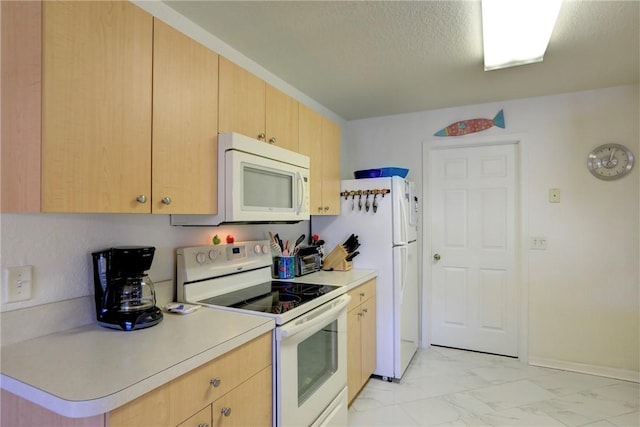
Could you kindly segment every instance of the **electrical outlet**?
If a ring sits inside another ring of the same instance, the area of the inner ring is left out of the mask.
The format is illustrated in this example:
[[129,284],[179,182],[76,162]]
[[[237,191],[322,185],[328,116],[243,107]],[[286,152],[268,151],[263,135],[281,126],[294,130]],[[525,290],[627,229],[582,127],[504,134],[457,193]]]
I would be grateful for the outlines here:
[[19,266],[15,267],[8,267],[6,270],[4,296],[4,302],[7,303],[27,300],[31,298],[31,291],[33,283],[32,276],[32,266]]
[[547,248],[547,241],[546,237],[531,237],[530,242],[530,247],[531,249],[542,250],[546,250]]

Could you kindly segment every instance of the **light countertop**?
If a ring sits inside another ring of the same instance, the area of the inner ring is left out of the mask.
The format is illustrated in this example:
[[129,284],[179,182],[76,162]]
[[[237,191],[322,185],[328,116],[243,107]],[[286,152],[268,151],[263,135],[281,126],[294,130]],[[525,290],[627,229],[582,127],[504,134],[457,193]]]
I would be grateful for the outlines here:
[[[165,313],[162,323],[149,328],[128,332],[106,328],[92,324],[0,347],[0,387],[63,416],[75,418],[88,417],[108,412],[176,378],[273,329],[275,325],[273,319],[203,307],[193,313],[184,315]],[[346,271],[320,271],[287,281],[346,286],[347,291],[376,277],[376,270],[353,270]]]
[[205,308],[201,308],[195,312],[185,315],[165,313],[163,321],[154,327],[128,332],[106,328],[94,324],[5,346],[0,349],[1,364],[0,387],[61,415],[75,418],[92,416],[108,412],[273,329],[275,325],[273,320],[263,317]]
[[306,275],[297,277],[294,279],[286,279],[284,280],[296,282],[318,284],[325,284],[341,286],[347,286],[347,291],[364,283],[369,280],[374,279],[377,275],[377,271],[373,270],[352,269],[347,271],[326,271],[322,270]]

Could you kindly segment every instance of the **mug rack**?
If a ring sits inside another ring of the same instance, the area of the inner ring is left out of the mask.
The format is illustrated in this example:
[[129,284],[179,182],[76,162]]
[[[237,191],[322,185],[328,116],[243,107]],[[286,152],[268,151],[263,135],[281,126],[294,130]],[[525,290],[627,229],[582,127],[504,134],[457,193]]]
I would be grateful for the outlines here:
[[[368,212],[371,208],[375,214],[377,212],[378,204],[377,198],[380,194],[382,198],[392,190],[384,188],[382,189],[352,190],[345,190],[340,193],[340,196],[347,200],[351,197],[352,202],[351,206],[351,210],[355,210],[356,204],[356,195],[357,197],[357,207],[360,212],[364,206],[365,211]],[[372,203],[368,200],[371,195],[373,195]],[[365,196],[364,205],[362,199]]]

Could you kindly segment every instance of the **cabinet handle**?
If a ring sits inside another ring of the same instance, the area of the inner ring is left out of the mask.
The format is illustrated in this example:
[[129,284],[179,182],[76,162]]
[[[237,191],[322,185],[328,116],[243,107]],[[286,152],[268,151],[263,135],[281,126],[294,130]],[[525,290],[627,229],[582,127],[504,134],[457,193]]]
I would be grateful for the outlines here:
[[172,201],[170,197],[165,197],[162,199],[162,203],[165,205],[170,205]]
[[365,293],[364,292],[360,292],[359,296],[360,294],[360,297],[365,297]]
[[231,408],[227,407],[225,407],[221,409],[220,413],[226,417],[229,417],[231,413]]
[[142,203],[142,204],[146,203],[147,199],[146,196],[141,194],[137,196],[136,200],[138,203]]
[[321,213],[322,213],[323,208],[321,207],[322,206],[318,207],[318,212]]
[[330,207],[329,206],[325,206],[324,209],[325,212],[329,211]]
[[368,313],[368,309],[366,308],[365,307],[362,311],[364,312],[362,313]]
[[360,318],[361,316],[362,318],[363,314],[362,312],[358,312],[357,314]]
[[266,135],[265,133],[262,133],[258,134],[258,139],[262,141],[264,141],[266,139]]
[[215,388],[219,387],[221,383],[221,380],[217,378],[212,378],[214,379],[210,379],[210,385]]
[[269,143],[271,144],[275,144],[276,142],[276,137],[272,137],[269,139]]
[[207,423],[202,423],[198,424],[198,427],[209,427],[209,424]]

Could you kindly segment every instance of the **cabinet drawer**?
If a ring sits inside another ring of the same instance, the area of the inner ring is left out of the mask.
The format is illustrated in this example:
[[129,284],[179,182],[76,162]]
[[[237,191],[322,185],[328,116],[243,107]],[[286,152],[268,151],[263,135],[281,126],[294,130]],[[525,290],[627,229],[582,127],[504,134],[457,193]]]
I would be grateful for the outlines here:
[[176,427],[198,427],[211,426],[211,405],[209,405],[182,423]]
[[374,296],[376,291],[376,280],[372,279],[357,287],[349,291],[348,293],[352,298],[348,306],[347,310],[350,310],[362,303],[364,301]]
[[271,333],[268,333],[182,376],[171,383],[171,405],[178,422],[184,420],[202,408],[230,391],[263,369],[271,365],[272,353],[271,347],[272,343]]
[[[272,354],[272,340],[271,333],[267,333],[235,349],[204,365],[189,372],[167,384],[149,392],[133,401],[110,412],[107,416],[107,427],[151,426],[158,427],[166,426],[170,427],[185,422],[192,416],[208,406],[215,400],[266,367],[270,370]],[[209,380],[217,377],[220,381],[218,387],[211,386]]]

